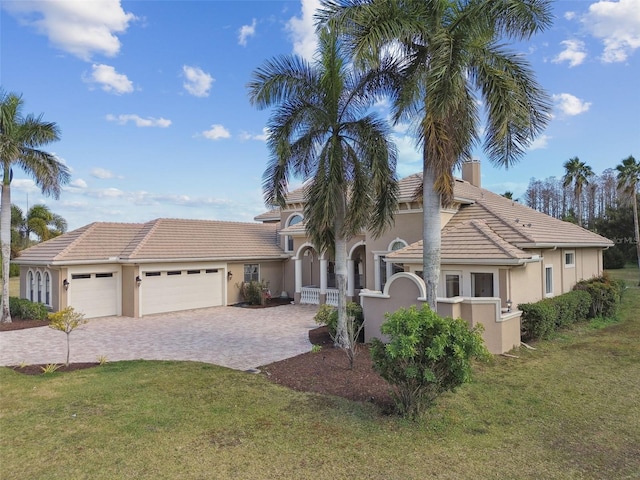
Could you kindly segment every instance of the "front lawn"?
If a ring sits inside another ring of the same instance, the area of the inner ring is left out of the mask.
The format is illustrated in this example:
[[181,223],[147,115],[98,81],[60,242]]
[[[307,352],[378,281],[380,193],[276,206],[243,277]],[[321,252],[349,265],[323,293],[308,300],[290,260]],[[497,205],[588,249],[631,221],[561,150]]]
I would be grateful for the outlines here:
[[492,364],[477,366],[475,382],[441,398],[435,407],[419,424],[379,414],[374,407],[331,397],[295,392],[270,383],[263,376],[233,371],[210,365],[186,362],[118,362],[87,370],[32,377],[0,367],[0,465],[2,478],[57,479],[86,478],[96,479],[297,478],[333,479],[514,478],[633,478],[640,469],[640,381],[640,288],[630,285],[624,300],[620,323],[598,329],[583,324],[536,345],[537,351],[519,350],[516,358],[496,357]]

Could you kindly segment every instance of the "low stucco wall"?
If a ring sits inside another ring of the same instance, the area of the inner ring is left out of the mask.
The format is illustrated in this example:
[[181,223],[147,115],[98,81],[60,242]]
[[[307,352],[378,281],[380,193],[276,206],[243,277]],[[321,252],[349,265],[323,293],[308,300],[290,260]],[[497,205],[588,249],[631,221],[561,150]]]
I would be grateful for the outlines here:
[[[484,327],[483,338],[488,350],[495,355],[507,352],[520,345],[520,324],[521,312],[517,311],[506,313],[501,312],[500,298],[494,297],[473,298],[463,297],[438,299],[438,315],[464,319],[472,327],[482,323]],[[414,305],[420,308],[425,301],[424,296],[424,282],[414,274],[406,273],[401,273],[393,276],[386,285],[384,292],[362,291],[360,295],[365,321],[365,341],[369,342],[374,338],[380,338],[383,342],[389,339],[380,333],[380,328],[385,319],[385,314],[391,312]]]

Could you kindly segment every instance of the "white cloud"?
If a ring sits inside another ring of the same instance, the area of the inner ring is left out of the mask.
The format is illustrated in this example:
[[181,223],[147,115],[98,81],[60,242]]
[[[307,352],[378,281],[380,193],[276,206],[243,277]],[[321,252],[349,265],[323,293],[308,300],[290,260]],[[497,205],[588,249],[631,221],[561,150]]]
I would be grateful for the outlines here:
[[569,67],[573,67],[582,64],[587,55],[585,51],[585,43],[579,40],[565,40],[560,43],[566,48],[556,56],[552,61],[555,63],[569,62]]
[[588,13],[581,19],[586,29],[595,37],[602,40],[604,44],[604,49],[601,59],[604,63],[624,62],[636,49],[640,48],[640,0],[626,0],[614,1],[602,0],[590,5]]
[[115,68],[111,66],[102,64],[93,64],[90,76],[84,76],[84,81],[90,83],[95,83],[101,85],[102,90],[111,93],[120,94],[134,92],[133,83],[128,79],[126,75],[116,72]]
[[252,134],[248,132],[244,131],[242,131],[239,135],[240,139],[244,141],[250,140],[265,141],[267,140],[268,136],[268,128],[264,127],[261,134]]
[[239,30],[239,36],[238,43],[243,46],[246,46],[247,42],[247,38],[255,35],[255,30],[257,22],[255,18],[254,18],[251,25],[243,25]]
[[77,188],[84,189],[88,187],[88,184],[82,179],[75,179],[69,183],[69,186]]
[[112,57],[118,54],[121,47],[121,43],[117,35],[125,32],[132,21],[136,20],[135,14],[124,12],[119,0],[79,1],[49,0],[32,1],[19,1],[3,2],[3,7],[13,14],[24,24],[35,28],[40,34],[45,35],[54,46],[87,61],[95,54],[100,54]]
[[529,150],[530,151],[547,148],[549,142],[552,138],[552,137],[544,134],[539,136],[530,144],[528,151]]
[[115,177],[115,175],[111,171],[101,168],[96,167],[98,168],[93,168],[90,172],[91,176],[101,179],[110,179]]
[[202,132],[202,136],[208,139],[213,140],[217,140],[226,138],[230,138],[230,133],[223,125],[215,124],[208,130]]
[[589,110],[592,102],[586,102],[568,93],[554,94],[552,98],[558,109],[566,116],[575,116],[584,113]]
[[287,22],[286,27],[290,35],[290,38],[293,43],[293,52],[298,55],[310,61],[312,60],[317,47],[317,37],[315,31],[315,20],[314,16],[317,10],[320,6],[320,0],[301,0],[301,5],[302,13],[301,17],[293,17]]
[[567,11],[569,12],[565,12],[564,17],[565,19],[570,21],[576,18],[576,13],[572,11]]
[[162,117],[158,118],[152,117],[143,118],[135,114],[123,114],[117,116],[110,114],[105,117],[109,121],[116,122],[121,125],[125,125],[129,122],[133,122],[138,127],[154,127],[167,128],[172,124],[171,120],[166,119]]
[[183,74],[186,80],[183,84],[188,93],[197,97],[206,97],[209,95],[209,91],[215,79],[209,74],[198,67],[183,65]]

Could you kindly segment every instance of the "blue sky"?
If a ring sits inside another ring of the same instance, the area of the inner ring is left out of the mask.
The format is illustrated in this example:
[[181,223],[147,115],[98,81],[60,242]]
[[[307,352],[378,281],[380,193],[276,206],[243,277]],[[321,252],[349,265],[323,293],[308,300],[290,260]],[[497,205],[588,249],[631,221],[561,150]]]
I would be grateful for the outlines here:
[[[2,1],[0,24],[0,77],[3,90],[24,95],[26,113],[43,114],[43,119],[56,122],[62,130],[61,140],[46,147],[68,165],[73,175],[58,201],[43,197],[28,176],[17,169],[12,185],[12,202],[26,210],[27,204],[44,203],[67,220],[71,230],[94,221],[142,222],[161,217],[250,221],[264,210],[260,180],[268,158],[263,129],[270,111],[258,111],[249,104],[246,86],[253,71],[271,56],[296,53],[310,59],[314,49],[313,16],[318,0],[260,1],[130,1],[108,0],[60,1]],[[480,149],[476,156],[483,162],[482,185],[499,193],[510,190],[521,196],[532,177],[562,176],[562,163],[575,155],[590,165],[598,174],[630,155],[640,157],[640,0],[600,1],[555,1],[553,27],[517,48],[527,55],[541,84],[554,98],[553,119],[519,164],[507,171],[491,167]],[[394,129],[399,152],[398,173],[401,177],[420,170],[420,155],[403,125]]]

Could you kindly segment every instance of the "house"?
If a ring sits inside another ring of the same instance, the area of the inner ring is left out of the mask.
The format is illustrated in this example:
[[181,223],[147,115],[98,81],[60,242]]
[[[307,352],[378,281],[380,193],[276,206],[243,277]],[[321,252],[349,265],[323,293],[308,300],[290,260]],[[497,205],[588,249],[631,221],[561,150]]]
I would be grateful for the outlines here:
[[[88,317],[114,315],[137,317],[154,313],[237,303],[239,299],[239,282],[255,279],[268,280],[272,294],[292,296],[297,303],[337,304],[334,261],[324,252],[318,252],[307,237],[303,215],[305,186],[289,193],[285,207],[271,210],[255,218],[255,223],[160,219],[142,224],[95,223],[30,248],[14,261],[21,265],[21,297],[41,300],[55,310],[71,305]],[[463,164],[462,179],[455,179],[453,206],[441,209],[442,241],[441,275],[438,290],[438,310],[441,314],[464,317],[470,324],[483,323],[489,350],[495,353],[507,351],[520,343],[520,314],[516,305],[568,292],[576,282],[602,273],[602,250],[613,245],[611,241],[570,223],[560,221],[480,187],[480,162],[474,161]],[[418,174],[401,179],[399,201],[392,228],[377,239],[365,231],[351,239],[348,245],[348,270],[347,293],[350,300],[360,301],[365,311],[365,339],[380,336],[379,327],[388,311],[424,301],[425,286],[422,280],[422,204],[414,198],[422,177]]]

